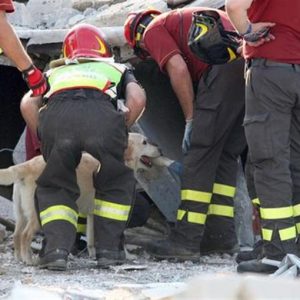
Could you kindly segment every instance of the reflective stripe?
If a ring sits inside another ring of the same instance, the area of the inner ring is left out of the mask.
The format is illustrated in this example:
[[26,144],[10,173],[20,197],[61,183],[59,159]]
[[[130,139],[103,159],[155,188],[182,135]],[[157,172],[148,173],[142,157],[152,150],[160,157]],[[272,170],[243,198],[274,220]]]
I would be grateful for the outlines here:
[[98,216],[110,219],[112,219],[120,221],[127,221],[128,219],[131,207],[130,205],[126,205],[118,204],[102,200],[95,199],[95,203],[94,214]]
[[213,194],[218,194],[224,196],[231,197],[233,198],[235,194],[236,190],[236,188],[232,186],[221,184],[215,183],[213,187]]
[[177,212],[177,220],[180,221],[181,221],[186,214],[187,212],[187,220],[189,223],[193,223],[200,224],[204,225],[206,221],[207,216],[205,214],[201,213],[199,213],[181,210],[179,209]]
[[177,214],[177,220],[179,220],[179,221],[183,219],[183,218],[186,213],[186,211],[178,209]]
[[296,225],[297,233],[300,234],[300,223],[296,223]]
[[291,206],[287,207],[277,208],[260,208],[260,210],[261,218],[267,220],[276,219],[280,219],[293,217],[294,213],[293,207]]
[[83,214],[79,212],[78,216],[79,218],[83,218],[86,219],[87,218],[87,214]]
[[262,236],[263,240],[270,241],[271,241],[272,237],[273,231],[269,229],[262,228]]
[[76,229],[77,233],[81,233],[85,234],[86,232],[87,225],[85,224],[77,224],[77,231]]
[[181,197],[182,201],[187,201],[185,200],[192,201],[206,203],[210,203],[212,197],[212,193],[204,192],[193,190],[181,190]]
[[48,208],[43,211],[40,212],[40,217],[42,226],[43,226],[48,223],[54,221],[59,221],[63,220],[68,222],[75,226],[76,229],[77,227],[77,221],[78,215],[76,211],[67,206],[61,205],[56,205]]
[[193,223],[200,224],[204,225],[206,221],[207,215],[205,214],[193,212],[188,212],[188,216],[187,220],[189,223]]
[[260,206],[260,202],[259,198],[255,198],[253,199],[252,200],[252,204],[255,205]]
[[298,205],[293,206],[294,216],[295,217],[296,217],[300,216],[300,204],[296,204]]
[[295,239],[297,234],[296,233],[296,227],[294,226],[291,227],[283,229],[280,229],[279,232],[280,240],[283,241],[291,239]]
[[229,206],[215,204],[211,204],[209,205],[208,214],[211,215],[215,215],[229,217],[233,218],[234,216],[234,208]]
[[113,98],[115,98],[117,94],[117,90],[116,90],[118,83],[119,83],[126,68],[125,67],[115,63],[103,62],[91,62],[81,63],[66,65],[56,68],[50,70],[48,76],[48,80],[50,87],[50,91],[45,95],[48,97],[57,92],[62,90],[66,90],[74,88],[92,88],[97,89],[106,93]]

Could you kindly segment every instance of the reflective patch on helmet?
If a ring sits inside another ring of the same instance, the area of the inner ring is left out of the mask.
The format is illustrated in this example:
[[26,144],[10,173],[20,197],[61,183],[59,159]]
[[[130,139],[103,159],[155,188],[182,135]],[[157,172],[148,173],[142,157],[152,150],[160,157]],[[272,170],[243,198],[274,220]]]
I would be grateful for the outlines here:
[[196,24],[196,26],[201,28],[201,30],[197,36],[195,37],[195,41],[196,41],[198,40],[208,32],[208,27],[206,25],[202,24]]

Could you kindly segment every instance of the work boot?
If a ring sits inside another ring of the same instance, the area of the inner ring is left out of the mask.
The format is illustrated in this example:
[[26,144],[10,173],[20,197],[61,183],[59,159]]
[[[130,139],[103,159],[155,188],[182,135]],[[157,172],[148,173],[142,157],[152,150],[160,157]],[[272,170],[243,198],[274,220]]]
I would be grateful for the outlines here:
[[174,260],[180,262],[186,261],[199,262],[200,256],[200,247],[195,245],[191,246],[192,245],[188,246],[188,244],[177,241],[171,238],[166,238],[168,239],[153,240],[153,242],[148,244],[146,251],[152,256],[157,259],[162,260],[166,259],[169,260]]
[[124,251],[122,250],[111,250],[101,249],[97,249],[96,253],[97,265],[99,268],[106,269],[114,265],[120,265],[126,262],[126,256]]
[[240,263],[237,267],[237,272],[240,273],[245,273],[249,272],[252,273],[271,274],[278,270],[278,267],[271,265],[270,265],[263,263],[261,259],[256,259],[252,260],[246,261]]
[[263,255],[263,242],[261,239],[254,244],[252,251],[243,251],[239,252],[235,259],[237,263],[242,263],[240,262],[247,261],[257,259],[261,259]]
[[209,240],[211,241],[206,241],[204,244],[202,241],[200,248],[201,255],[221,254],[227,254],[232,255],[238,252],[239,250],[239,245],[236,243],[224,242],[220,240],[219,241],[215,240],[217,241]]
[[56,249],[51,251],[44,254],[40,255],[38,264],[40,269],[46,269],[56,271],[65,271],[67,267],[68,251],[64,249]]

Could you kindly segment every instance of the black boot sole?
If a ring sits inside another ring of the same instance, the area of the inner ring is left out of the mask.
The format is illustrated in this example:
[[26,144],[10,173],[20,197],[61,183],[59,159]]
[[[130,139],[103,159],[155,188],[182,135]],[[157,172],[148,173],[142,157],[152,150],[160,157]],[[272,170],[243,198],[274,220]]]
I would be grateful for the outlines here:
[[52,262],[50,262],[43,264],[39,265],[39,268],[42,269],[47,269],[53,271],[65,271],[67,268],[67,263],[66,261],[62,259],[59,259]]

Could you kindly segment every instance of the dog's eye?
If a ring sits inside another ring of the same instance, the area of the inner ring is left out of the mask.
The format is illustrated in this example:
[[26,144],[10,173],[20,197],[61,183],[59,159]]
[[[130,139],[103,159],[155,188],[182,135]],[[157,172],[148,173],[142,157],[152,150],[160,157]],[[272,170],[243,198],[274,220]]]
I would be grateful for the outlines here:
[[147,143],[147,141],[145,140],[143,140],[143,145],[146,145]]

